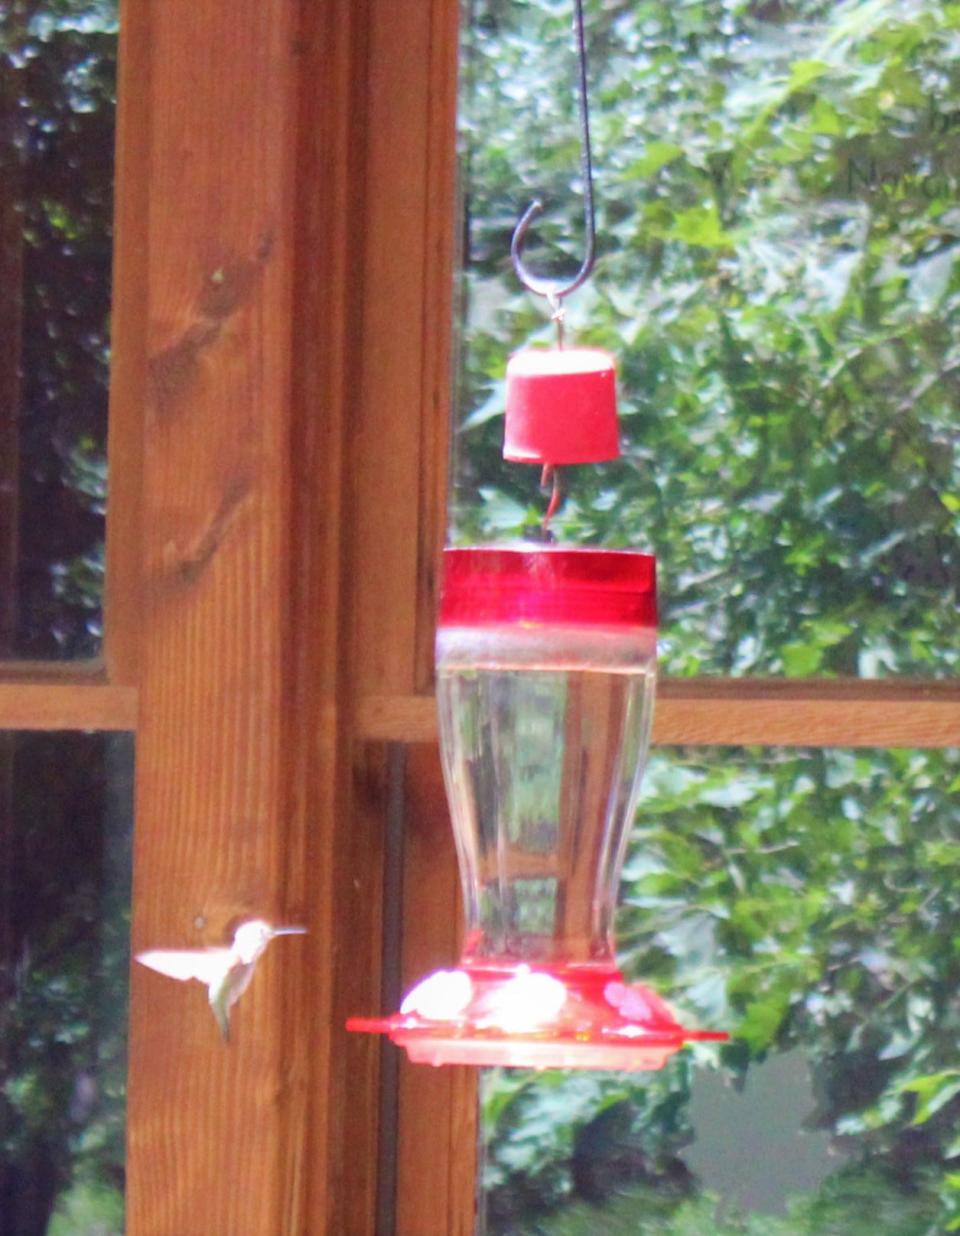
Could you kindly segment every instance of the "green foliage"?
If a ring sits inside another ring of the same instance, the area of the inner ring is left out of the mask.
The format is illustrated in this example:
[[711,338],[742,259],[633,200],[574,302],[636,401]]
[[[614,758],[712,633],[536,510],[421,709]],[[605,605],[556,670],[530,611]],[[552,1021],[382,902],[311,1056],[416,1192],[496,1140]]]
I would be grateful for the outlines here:
[[519,1230],[541,1233],[545,1236],[594,1236],[601,1230],[604,1236],[735,1236],[879,1236],[930,1236],[936,1229],[936,1206],[928,1194],[906,1197],[884,1177],[870,1174],[840,1178],[817,1200],[797,1199],[791,1204],[787,1217],[781,1219],[767,1215],[726,1214],[720,1200],[708,1194],[675,1204],[649,1189],[619,1197],[601,1209],[580,1204],[541,1226]]
[[[960,891],[956,882],[960,829],[958,752],[719,752],[654,756],[624,873],[618,938],[626,971],[658,985],[692,1024],[729,1026],[734,1041],[718,1055],[724,1072],[741,1079],[770,1053],[802,1048],[816,1079],[817,1105],[809,1121],[832,1135],[855,1164],[881,1171],[912,1197],[925,1215],[938,1188],[946,1217],[960,1214],[960,1175],[950,1169],[960,1154],[960,1076],[956,1046],[960,1029]],[[506,1222],[524,1198],[520,1213],[537,1215],[577,1195],[576,1148],[612,1102],[627,1105],[630,1131],[612,1156],[625,1180],[654,1181],[669,1195],[692,1192],[685,1152],[693,1134],[689,1110],[694,1057],[688,1055],[650,1077],[489,1075],[485,1083],[488,1154],[485,1182],[495,1231],[514,1231]],[[716,1067],[712,1050],[697,1053],[703,1067]]]
[[[960,313],[960,5],[942,0],[699,0],[670,6],[659,0],[587,0],[601,254],[593,280],[569,301],[568,324],[577,340],[617,354],[625,456],[614,464],[564,470],[565,501],[552,527],[563,542],[634,546],[658,553],[664,625],[661,660],[669,674],[955,675],[960,654],[960,442],[956,430]],[[812,1123],[843,1147],[848,1165],[816,1196],[796,1200],[786,1219],[722,1214],[686,1169],[692,1068],[688,1059],[653,1077],[553,1079],[493,1074],[485,1081],[487,1226],[493,1232],[895,1233],[910,1236],[960,1229],[960,1085],[958,1081],[960,930],[957,752],[726,752],[655,759],[625,873],[618,937],[627,970],[655,982],[693,1022],[730,1026],[733,1044],[704,1058],[740,1082],[769,1055],[800,1047],[810,1061],[818,1097]],[[546,201],[527,260],[543,273],[575,270],[582,226],[568,3],[557,0],[474,0],[466,41],[461,134],[466,214],[461,419],[456,441],[454,535],[461,542],[537,537],[545,504],[532,471],[500,459],[505,361],[512,350],[554,341],[543,303],[519,291],[508,261],[511,228],[534,193]],[[606,1146],[607,1177],[584,1181],[581,1149],[594,1138]]]
[[[553,527],[564,540],[654,548],[660,555],[670,673],[951,674],[957,667],[960,475],[955,409],[960,379],[960,212],[955,205],[960,178],[957,6],[945,3],[801,2],[757,5],[717,0],[675,6],[644,0],[589,6],[601,254],[593,282],[571,299],[571,322],[580,341],[609,348],[618,355],[626,452],[618,464],[569,470],[567,503]],[[467,214],[466,325],[454,525],[462,539],[500,539],[534,529],[542,511],[532,471],[499,460],[505,357],[520,345],[552,341],[543,306],[518,290],[507,260],[510,232],[524,201],[538,191],[548,206],[529,260],[536,270],[568,269],[560,245],[576,250],[581,234],[567,5],[478,1],[466,55],[463,137]]]
[[52,1218],[47,1236],[122,1236],[124,1228],[124,1206],[122,1194],[117,1190],[102,1186],[81,1184],[72,1188],[62,1197]]

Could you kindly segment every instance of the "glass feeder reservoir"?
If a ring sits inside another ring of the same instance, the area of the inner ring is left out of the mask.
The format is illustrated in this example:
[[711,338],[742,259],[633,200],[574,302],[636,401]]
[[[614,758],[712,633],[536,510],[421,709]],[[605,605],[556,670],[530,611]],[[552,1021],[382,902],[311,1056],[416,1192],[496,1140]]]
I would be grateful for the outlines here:
[[656,636],[655,561],[651,555],[629,552],[537,546],[445,550],[436,654],[441,749],[463,889],[467,933],[459,966],[429,975],[408,994],[399,1012],[386,1019],[354,1019],[351,1029],[387,1032],[417,1062],[626,1069],[656,1069],[687,1040],[726,1038],[721,1034],[684,1029],[652,990],[625,982],[615,962],[613,923],[620,873],[648,746],[655,684]]

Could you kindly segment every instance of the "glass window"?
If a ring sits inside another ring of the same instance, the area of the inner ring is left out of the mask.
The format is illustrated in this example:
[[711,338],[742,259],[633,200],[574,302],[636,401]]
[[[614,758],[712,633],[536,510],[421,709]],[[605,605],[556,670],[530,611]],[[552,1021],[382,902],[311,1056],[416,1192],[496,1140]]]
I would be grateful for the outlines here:
[[653,984],[694,1024],[730,1028],[729,1046],[682,1051],[661,1072],[642,1074],[487,1072],[482,1081],[483,1157],[480,1210],[486,1236],[533,1233],[555,1236],[686,1236],[707,1231],[722,1236],[921,1236],[959,1228],[957,1012],[960,831],[960,751],[768,751],[719,748],[655,752],[624,873],[617,937],[625,973]]
[[[698,0],[680,5],[634,0],[587,5],[600,257],[593,280],[568,301],[571,336],[619,357],[624,455],[616,464],[564,470],[565,503],[551,525],[563,540],[653,548],[660,558],[665,624],[663,661],[672,674],[953,675],[960,659],[960,449],[955,420],[960,378],[960,208],[960,86],[956,6],[931,0],[907,4]],[[465,203],[461,407],[454,474],[456,540],[498,540],[538,530],[545,506],[533,469],[501,461],[504,362],[512,349],[554,340],[544,303],[520,291],[508,259],[511,228],[533,195],[542,195],[546,212],[533,228],[528,264],[543,273],[576,271],[583,237],[570,2],[472,0],[466,25],[460,125]]]
[[116,0],[45,0],[38,4],[13,3],[0,9],[0,658],[86,658],[96,655],[101,645],[109,334],[117,25]]
[[133,742],[130,736],[76,733],[8,733],[0,734],[0,1169],[0,1228],[11,1236],[44,1233],[48,1236],[119,1236],[123,1229],[125,1103],[132,825]]

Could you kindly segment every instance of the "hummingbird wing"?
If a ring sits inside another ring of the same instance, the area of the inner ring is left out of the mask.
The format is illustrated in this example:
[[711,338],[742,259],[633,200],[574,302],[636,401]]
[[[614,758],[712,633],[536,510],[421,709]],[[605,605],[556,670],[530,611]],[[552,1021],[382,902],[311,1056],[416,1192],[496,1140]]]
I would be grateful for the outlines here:
[[208,986],[215,982],[218,977],[223,975],[229,966],[230,950],[225,947],[193,950],[170,950],[156,949],[137,954],[135,959],[142,964],[166,976],[183,981],[195,979]]

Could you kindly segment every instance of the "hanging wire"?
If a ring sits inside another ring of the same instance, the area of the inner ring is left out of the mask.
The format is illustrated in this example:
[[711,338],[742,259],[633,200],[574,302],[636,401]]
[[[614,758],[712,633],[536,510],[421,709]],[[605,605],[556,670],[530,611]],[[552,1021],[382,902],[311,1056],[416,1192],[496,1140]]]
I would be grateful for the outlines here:
[[579,270],[572,280],[565,282],[561,279],[537,276],[526,267],[523,258],[523,247],[531,224],[543,211],[542,203],[538,198],[531,202],[517,224],[511,240],[511,257],[518,279],[526,289],[547,299],[551,309],[551,316],[557,324],[559,345],[563,345],[563,299],[582,285],[592,272],[595,258],[595,216],[587,82],[587,61],[582,0],[574,0],[574,28],[577,58],[577,71],[581,156],[581,172],[583,184],[585,234],[585,255]]
[[544,540],[553,540],[553,536],[550,530],[550,524],[559,507],[563,497],[559,466],[549,464],[545,464],[542,470],[540,483],[541,491],[550,493],[549,502],[541,523],[541,531]]

